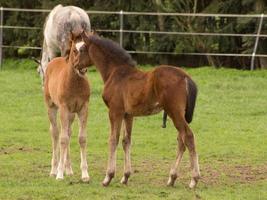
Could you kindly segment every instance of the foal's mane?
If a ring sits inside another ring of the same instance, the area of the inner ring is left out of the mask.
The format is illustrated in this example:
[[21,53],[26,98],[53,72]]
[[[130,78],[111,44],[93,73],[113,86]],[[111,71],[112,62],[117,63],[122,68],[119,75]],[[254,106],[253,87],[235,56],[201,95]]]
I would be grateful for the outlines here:
[[115,64],[120,65],[125,65],[129,66],[134,67],[136,66],[136,62],[134,61],[129,53],[115,42],[109,39],[102,38],[98,36],[92,35],[89,37],[90,42],[94,44],[100,48],[100,49],[105,55],[108,59],[113,61]]

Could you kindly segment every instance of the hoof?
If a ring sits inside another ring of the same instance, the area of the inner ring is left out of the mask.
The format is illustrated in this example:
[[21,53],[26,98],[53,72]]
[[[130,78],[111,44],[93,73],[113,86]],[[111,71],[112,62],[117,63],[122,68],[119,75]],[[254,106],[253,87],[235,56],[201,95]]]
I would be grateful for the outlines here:
[[104,180],[103,179],[102,186],[107,187],[110,183],[115,174],[114,172],[109,172],[111,173],[107,173]]
[[63,180],[63,173],[58,173],[56,177],[57,180]]
[[195,177],[193,178],[192,178],[190,182],[189,187],[191,189],[195,188],[198,182],[199,178],[200,177]]
[[177,178],[177,175],[176,174],[172,174],[172,176],[171,174],[168,180],[167,185],[168,186],[172,186],[170,187],[174,186],[174,184]]
[[129,177],[130,177],[131,172],[125,172],[123,177],[122,178],[120,182],[122,184],[127,185]]
[[87,183],[90,181],[90,177],[88,176],[89,177],[84,177],[82,178],[82,182]]
[[58,170],[54,168],[52,168],[49,175],[51,176],[49,177],[56,177],[57,176]]
[[110,181],[103,181],[102,184],[103,187],[107,187],[109,185]]
[[123,176],[120,182],[122,184],[127,185],[128,181],[128,176],[127,178],[124,176]]
[[108,176],[106,176],[102,183],[102,186],[107,187],[110,183],[112,179],[113,178],[111,178]]
[[66,175],[71,176],[74,174],[72,169],[70,168],[71,169],[66,169],[65,171]]
[[167,183],[167,186],[171,187],[174,186],[175,180],[174,180],[171,178],[170,177]]
[[62,177],[58,177],[57,175],[56,180],[60,180],[58,181],[65,179]]
[[50,172],[49,176],[52,177],[56,177],[57,175],[58,174],[54,172]]

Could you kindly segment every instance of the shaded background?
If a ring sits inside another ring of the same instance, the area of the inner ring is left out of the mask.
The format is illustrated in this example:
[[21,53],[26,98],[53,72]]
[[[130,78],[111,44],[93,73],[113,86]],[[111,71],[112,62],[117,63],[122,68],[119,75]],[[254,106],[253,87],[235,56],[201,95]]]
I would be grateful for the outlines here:
[[[200,13],[258,14],[267,11],[267,3],[263,0],[179,0],[175,1],[171,0],[94,0],[55,0],[51,1],[43,0],[23,0],[19,1],[15,0],[0,0],[0,6],[12,8],[51,9],[58,4],[79,6],[85,10],[112,11],[161,12]],[[196,36],[168,35],[162,35],[142,33],[124,33],[123,38],[123,47],[128,50],[172,52],[180,53],[185,52],[232,53],[252,53],[255,41],[254,37]],[[259,19],[247,18],[203,17],[160,16],[150,16],[128,15],[124,17],[124,29],[131,30],[137,30],[193,32],[243,33],[256,33],[258,27]],[[198,66],[207,65],[232,67],[242,69],[248,69],[250,64],[250,58],[238,57],[192,56],[183,56],[142,54],[134,54],[133,57],[137,60],[139,64],[173,64],[181,66]],[[43,37],[41,30],[3,29],[3,45],[30,46],[41,46]],[[4,25],[19,26],[42,27],[48,13],[36,13],[4,11]],[[109,15],[89,14],[93,29],[119,29],[119,15]],[[32,50],[9,48],[4,48],[4,58],[19,58],[35,56],[40,58],[40,50]],[[260,38],[257,53],[263,54],[267,54],[267,40],[264,38]],[[266,58],[257,58],[255,63],[257,68],[263,68],[267,66]],[[117,41],[119,41],[119,33],[103,33],[99,34]],[[263,20],[262,34],[267,34],[267,19]]]

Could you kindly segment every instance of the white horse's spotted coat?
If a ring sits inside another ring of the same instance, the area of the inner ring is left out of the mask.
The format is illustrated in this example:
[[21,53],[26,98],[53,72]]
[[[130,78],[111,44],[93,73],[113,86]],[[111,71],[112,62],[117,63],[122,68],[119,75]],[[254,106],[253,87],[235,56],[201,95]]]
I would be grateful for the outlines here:
[[44,39],[42,49],[42,54],[41,63],[38,68],[41,77],[44,82],[44,75],[49,61],[58,56],[58,52],[62,56],[66,56],[67,51],[70,49],[69,42],[70,33],[77,37],[83,31],[90,32],[91,28],[90,21],[87,13],[82,9],[78,7],[72,6],[66,6],[58,5],[52,9],[47,18],[44,29]]

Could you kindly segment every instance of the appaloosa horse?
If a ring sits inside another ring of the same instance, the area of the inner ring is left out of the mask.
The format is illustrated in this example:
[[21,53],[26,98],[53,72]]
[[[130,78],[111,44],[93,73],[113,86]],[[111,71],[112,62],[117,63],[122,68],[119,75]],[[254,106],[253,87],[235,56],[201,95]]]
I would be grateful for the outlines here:
[[[86,155],[86,130],[90,90],[89,83],[86,76],[87,66],[81,62],[77,63],[74,58],[74,54],[79,51],[80,55],[86,57],[87,55],[87,51],[85,51],[85,47],[82,47],[79,42],[75,46],[73,41],[71,47],[71,52],[67,58],[61,57],[54,58],[48,63],[46,72],[45,73],[44,92],[45,102],[47,106],[50,123],[50,127],[52,142],[52,149],[53,151],[51,163],[51,170],[50,175],[54,176],[58,179],[63,179],[63,174],[65,170],[67,175],[72,175],[73,173],[70,160],[70,148],[69,146],[71,134],[71,125],[77,112],[79,120],[79,141],[81,153],[81,162],[82,180],[85,182],[89,181],[88,169]],[[57,110],[59,109],[61,125],[61,133],[59,134],[57,123]],[[60,143],[60,156],[58,156],[59,145]],[[85,59],[82,59],[86,62],[89,62]]]
[[135,63],[127,52],[116,43],[110,40],[98,37],[92,34],[87,35],[84,31],[81,35],[85,44],[87,55],[79,53],[76,56],[76,62],[87,62],[88,66],[94,64],[100,73],[104,83],[104,88],[102,96],[105,103],[109,109],[109,115],[111,130],[109,141],[109,154],[108,165],[105,178],[102,182],[103,186],[108,186],[114,176],[116,165],[116,150],[119,140],[122,123],[124,128],[122,143],[125,155],[124,160],[124,175],[121,180],[121,183],[126,184],[131,173],[130,148],[133,119],[136,116],[144,116],[154,114],[164,110],[172,120],[179,133],[177,138],[178,142],[178,148],[176,161],[173,167],[170,171],[169,179],[167,184],[173,186],[177,176],[177,170],[184,152],[187,146],[189,151],[192,170],[192,178],[189,186],[191,188],[195,187],[200,177],[198,158],[195,147],[194,135],[188,124],[192,121],[193,114],[197,93],[197,86],[188,74],[180,68],[164,65],[156,67],[154,70],[147,72],[140,71],[135,67]]
[[56,57],[59,52],[62,54],[60,55],[65,57],[70,48],[69,43],[70,34],[79,35],[83,31],[90,31],[91,27],[89,18],[86,12],[82,9],[78,7],[72,6],[67,6],[63,7],[62,5],[58,5],[52,9],[47,18],[44,27],[44,37],[42,50],[41,61],[39,64],[38,70],[42,78],[46,70],[47,64],[50,60]]

